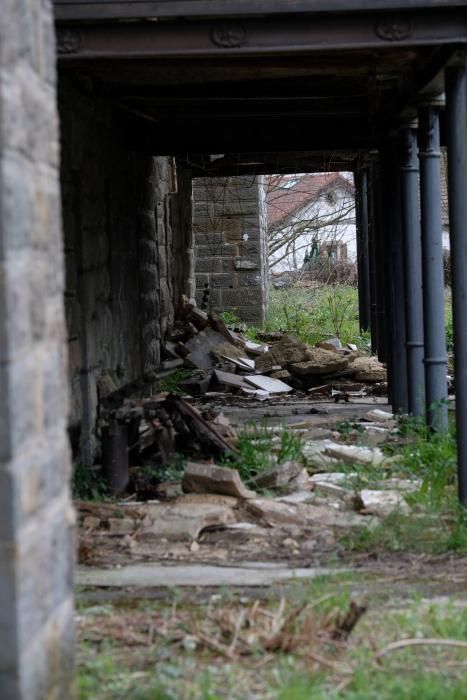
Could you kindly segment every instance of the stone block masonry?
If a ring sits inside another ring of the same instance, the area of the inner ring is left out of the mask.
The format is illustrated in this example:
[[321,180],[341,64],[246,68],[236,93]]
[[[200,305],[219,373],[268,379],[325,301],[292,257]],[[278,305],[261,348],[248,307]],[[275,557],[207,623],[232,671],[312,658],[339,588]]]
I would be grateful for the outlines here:
[[65,322],[63,308],[64,268],[58,176],[58,129],[55,88],[55,52],[51,6],[47,0],[26,3],[9,0],[3,3],[0,27],[0,471],[0,696],[2,700],[27,700],[64,699],[72,697],[73,627],[72,577],[74,553],[74,515],[69,499],[70,460],[67,436],[68,395],[66,377]]
[[249,177],[203,178],[193,180],[193,227],[195,243],[196,299],[201,305],[204,289],[209,288],[209,311],[233,311],[240,319],[250,323],[261,324],[264,320],[268,297],[268,272],[265,191],[262,177]]
[[69,381],[71,388],[71,409],[70,424],[74,453],[81,462],[91,464],[99,455],[98,409],[99,398],[159,366],[162,339],[173,318],[174,306],[182,293],[193,296],[194,286],[191,216],[191,174],[177,169],[174,158],[162,158],[139,152],[131,140],[131,135],[112,105],[66,75],[59,75],[59,106],[62,147],[61,179],[66,260],[66,308],[69,345]]

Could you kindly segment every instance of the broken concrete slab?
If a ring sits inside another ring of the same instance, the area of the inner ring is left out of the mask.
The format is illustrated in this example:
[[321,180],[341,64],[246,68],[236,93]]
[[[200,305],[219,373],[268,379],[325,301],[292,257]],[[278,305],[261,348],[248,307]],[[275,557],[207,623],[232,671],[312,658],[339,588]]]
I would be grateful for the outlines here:
[[246,351],[254,355],[261,355],[269,350],[269,345],[265,344],[256,343],[252,341],[246,340],[244,346]]
[[223,319],[215,313],[211,313],[209,316],[209,321],[212,328],[213,329],[223,335],[230,345],[231,344],[240,348],[244,348],[244,340],[238,335],[234,332],[229,329]]
[[260,389],[251,389],[246,386],[242,386],[241,390],[243,394],[249,397],[260,401],[264,401],[270,398],[270,392]]
[[350,529],[357,529],[370,527],[376,525],[378,521],[377,518],[366,517],[352,511],[343,511],[336,508],[330,508],[326,505],[321,505],[305,504],[302,507],[306,523],[319,524],[325,527],[329,527],[349,530]]
[[392,412],[379,409],[373,409],[365,414],[362,419],[369,422],[384,423],[394,421],[395,417]]
[[307,346],[303,343],[289,336],[284,336],[280,341],[272,346],[269,351],[259,356],[255,363],[258,370],[264,370],[272,367],[278,365],[282,367],[287,366],[291,363],[303,361],[307,359]]
[[337,337],[316,343],[316,347],[326,349],[334,352],[344,350],[340,340]]
[[357,463],[376,466],[385,461],[385,456],[379,448],[371,448],[352,445],[342,445],[335,443],[336,444],[326,446],[324,451],[326,455],[340,461],[352,464]]
[[186,348],[189,352],[185,359],[185,365],[191,368],[210,369],[213,367],[213,358],[211,351],[225,344],[225,339],[223,335],[208,328],[190,339],[185,345]]
[[310,476],[310,480],[311,484],[318,483],[324,484],[322,483],[334,484],[339,485],[348,484],[351,479],[358,476],[357,472],[346,473],[344,472],[324,472],[326,473],[321,473]]
[[244,378],[246,382],[264,391],[266,391],[272,394],[279,393],[288,393],[294,389],[280,380],[269,377],[258,375],[249,375]]
[[269,489],[276,489],[285,487],[302,473],[303,469],[303,465],[299,462],[288,461],[277,465],[260,473],[255,477],[254,482],[256,488]]
[[313,480],[313,490],[318,494],[324,495],[340,501],[347,507],[354,510],[361,510],[363,507],[363,503],[358,493],[328,481]]
[[387,381],[387,372],[383,365],[374,357],[358,356],[360,357],[350,358],[351,367],[357,371],[354,377],[355,381],[369,382],[369,383]]
[[241,499],[248,499],[256,497],[256,493],[248,489],[242,482],[238,470],[209,464],[188,462],[186,466],[182,481],[182,488],[185,493],[201,493],[222,494]]
[[376,515],[380,517],[386,517],[393,512],[396,511],[406,514],[410,512],[409,506],[403,497],[400,491],[392,490],[369,490],[365,489],[360,492],[360,496],[363,506],[362,510],[366,513]]
[[328,439],[315,440],[305,441],[302,446],[302,454],[305,460],[307,466],[316,466],[319,468],[323,468],[327,465],[331,465],[336,464],[337,460],[326,453],[326,450],[335,446],[339,448],[340,444]]
[[220,356],[232,363],[237,367],[242,370],[249,371],[255,371],[255,361],[251,359],[244,357],[235,358],[224,355]]
[[209,323],[208,314],[204,311],[196,307],[189,312],[188,319],[198,330],[203,330],[207,327]]
[[376,483],[379,489],[390,489],[407,492],[413,492],[418,491],[421,487],[423,482],[419,479],[406,479],[402,478],[392,477]]
[[279,502],[274,500],[263,498],[257,498],[247,502],[246,506],[249,513],[254,516],[261,519],[271,526],[303,525],[303,516],[301,516],[296,507],[287,503]]
[[243,376],[219,370],[214,370],[214,376],[217,382],[222,385],[231,387],[239,389],[243,387],[248,386],[245,382],[245,380]]
[[[216,505],[227,506],[234,509],[238,507],[240,502],[238,498],[228,495],[205,493],[189,493],[187,494],[179,495],[174,502],[178,505],[185,505],[189,504],[202,505]],[[227,527],[231,525],[226,525]]]
[[285,503],[291,505],[310,502],[314,499],[314,493],[308,490],[302,490],[300,491],[296,491],[284,496],[280,496],[275,499],[278,502]]
[[180,382],[180,387],[189,394],[193,396],[200,396],[205,395],[208,389],[211,379],[211,373],[208,373],[207,376],[199,377],[191,377],[187,379]]
[[290,363],[290,371],[299,376],[329,374],[343,371],[348,368],[349,362],[347,358],[336,353],[335,349],[331,350],[320,347],[307,348],[306,355],[306,359],[295,363]]
[[286,564],[272,564],[260,562],[249,562],[231,567],[199,564],[165,565],[149,563],[137,564],[110,569],[78,567],[76,579],[78,585],[85,586],[118,588],[129,587],[160,588],[187,587],[263,587],[272,585],[281,581],[307,579],[343,573],[347,569],[317,568],[291,568]]
[[287,382],[292,379],[292,376],[290,372],[286,369],[283,370],[275,371],[271,374],[269,376],[274,379],[278,379]]
[[232,508],[227,506],[202,503],[178,503],[155,505],[146,508],[146,516],[142,523],[139,533],[139,537],[144,538],[152,537],[163,538],[170,540],[186,540],[191,541],[197,539],[200,533],[207,528],[223,526],[235,522],[236,517]]

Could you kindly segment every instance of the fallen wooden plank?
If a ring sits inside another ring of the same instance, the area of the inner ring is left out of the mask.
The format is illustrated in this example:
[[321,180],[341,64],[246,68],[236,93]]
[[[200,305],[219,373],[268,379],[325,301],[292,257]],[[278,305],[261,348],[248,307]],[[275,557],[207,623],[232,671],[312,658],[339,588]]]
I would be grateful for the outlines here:
[[207,422],[201,415],[198,410],[183,399],[171,396],[167,400],[168,408],[179,412],[182,416],[185,422],[193,432],[199,440],[214,451],[222,454],[239,452],[220,434],[218,429],[213,425]]

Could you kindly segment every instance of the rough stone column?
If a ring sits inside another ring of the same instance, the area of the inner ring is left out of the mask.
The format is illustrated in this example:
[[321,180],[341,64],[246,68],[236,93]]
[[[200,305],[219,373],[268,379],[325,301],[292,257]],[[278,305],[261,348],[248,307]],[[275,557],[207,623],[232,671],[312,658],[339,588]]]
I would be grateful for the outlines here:
[[209,311],[233,311],[242,321],[263,323],[268,297],[268,274],[265,195],[262,177],[250,176],[194,179],[193,192],[194,205],[193,224],[195,244],[196,298],[200,304],[206,284],[209,290]]
[[68,408],[65,374],[63,289],[63,264],[58,177],[58,130],[55,101],[55,52],[50,2],[7,0],[3,3],[0,30],[0,488],[0,693],[2,700],[69,699],[72,667],[73,627],[72,576],[74,519],[69,497],[70,463],[66,430]]

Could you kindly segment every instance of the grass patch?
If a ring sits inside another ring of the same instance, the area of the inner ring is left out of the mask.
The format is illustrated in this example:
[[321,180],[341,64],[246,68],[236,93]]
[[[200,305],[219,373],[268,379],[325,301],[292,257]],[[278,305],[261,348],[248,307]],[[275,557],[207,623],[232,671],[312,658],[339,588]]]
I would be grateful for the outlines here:
[[[346,641],[335,641],[333,631],[354,598],[350,585],[361,585],[358,575],[342,574],[287,588],[285,603],[273,598],[247,601],[237,595],[225,600],[166,604],[148,601],[132,610],[109,604],[101,612],[94,606],[80,609],[76,695],[78,700],[264,700],[436,700],[460,700],[464,698],[467,679],[467,649],[443,645],[411,645],[393,648],[392,643],[412,639],[419,641],[430,639],[467,642],[467,606],[442,601],[428,602],[414,590],[405,601],[373,597],[371,585],[368,589],[368,609]],[[277,648],[265,639],[264,634],[276,625],[275,619],[285,621],[284,635],[276,640]],[[220,652],[220,648],[237,650],[230,656]]]
[[266,420],[259,423],[246,423],[238,432],[237,437],[238,441],[237,446],[240,454],[237,460],[233,465],[239,472],[242,479],[246,484],[251,483],[256,475],[277,465],[289,461],[302,461],[302,439],[291,431],[284,428],[278,433],[273,433]]
[[407,493],[405,499],[412,509],[409,514],[394,512],[376,527],[352,534],[346,540],[346,546],[353,550],[364,551],[372,550],[407,551],[438,553],[449,551],[467,553],[467,511],[457,501],[457,452],[454,428],[445,433],[430,434],[426,426],[419,421],[402,417],[399,420],[399,432],[405,438],[411,438],[408,444],[389,446],[390,451],[398,455],[400,460],[391,471],[370,467],[355,467],[359,475],[351,480],[353,488],[371,487],[375,481],[381,481],[390,476],[420,479],[421,488],[413,493]]
[[301,288],[297,287],[285,290],[271,290],[269,304],[265,324],[265,331],[270,332],[280,331],[294,334],[305,343],[313,344],[328,337],[338,336],[344,344],[350,342],[355,343],[365,349],[369,349],[369,338],[367,334],[360,335],[358,315],[358,294],[356,288],[349,286],[328,286],[312,288]]

